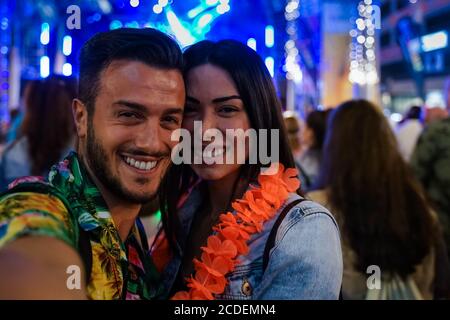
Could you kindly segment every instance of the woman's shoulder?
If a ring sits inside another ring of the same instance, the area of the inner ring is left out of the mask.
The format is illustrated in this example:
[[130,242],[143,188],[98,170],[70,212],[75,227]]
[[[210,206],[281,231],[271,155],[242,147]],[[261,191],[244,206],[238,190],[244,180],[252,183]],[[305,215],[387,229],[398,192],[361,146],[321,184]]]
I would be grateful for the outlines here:
[[[297,295],[310,298],[314,296],[318,298],[337,299],[341,283],[343,266],[339,231],[336,222],[330,212],[323,206],[311,200],[296,195],[295,199],[303,199],[291,209],[281,223],[276,236],[275,244],[269,258],[270,262],[267,269],[269,274],[276,269],[291,269],[290,276],[284,278],[287,287],[291,283],[295,283],[299,286],[294,290],[298,290]],[[300,278],[295,277],[300,274]]]
[[290,209],[280,226],[281,227],[293,226],[295,224],[301,223],[306,220],[310,223],[317,225],[329,225],[333,224],[337,230],[338,226],[337,223],[333,215],[326,207],[319,203],[309,198],[305,198],[298,195],[291,195],[286,203],[285,207],[293,201],[297,200],[298,203]]

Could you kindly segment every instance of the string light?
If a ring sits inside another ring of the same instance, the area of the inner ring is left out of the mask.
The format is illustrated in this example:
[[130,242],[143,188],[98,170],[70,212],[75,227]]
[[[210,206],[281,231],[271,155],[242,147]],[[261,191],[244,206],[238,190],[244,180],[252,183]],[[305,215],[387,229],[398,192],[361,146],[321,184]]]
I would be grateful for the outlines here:
[[352,37],[352,41],[350,45],[350,69],[349,78],[350,82],[362,85],[369,85],[378,83],[379,80],[376,63],[375,48],[375,25],[373,21],[374,9],[372,5],[372,0],[364,0],[359,3],[358,8],[359,17],[355,22],[355,28],[350,31],[350,36]]
[[296,20],[300,17],[299,6],[299,0],[289,0],[285,8],[285,18],[287,22],[286,31],[288,35],[288,39],[285,44],[285,58],[286,56],[285,64],[283,68],[286,72],[286,77],[288,80],[292,80],[297,83],[302,82],[303,75],[299,63],[299,52],[296,46],[296,42],[298,38],[297,33]]
[[[9,61],[8,57],[10,48],[10,44],[11,40],[9,30],[9,19],[5,16],[0,16],[0,29],[2,30],[0,33],[0,91],[0,114],[1,118],[6,117],[8,120],[9,89],[10,91],[9,74]],[[0,11],[4,12],[4,8],[0,7]],[[5,4],[1,3],[6,7],[6,2]]]

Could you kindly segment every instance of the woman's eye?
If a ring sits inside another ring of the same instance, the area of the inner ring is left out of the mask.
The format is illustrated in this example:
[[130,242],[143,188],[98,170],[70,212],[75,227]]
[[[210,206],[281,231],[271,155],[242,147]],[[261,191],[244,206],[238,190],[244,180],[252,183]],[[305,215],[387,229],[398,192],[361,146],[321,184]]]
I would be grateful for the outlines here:
[[231,106],[223,106],[219,108],[219,112],[221,113],[230,114],[234,112],[236,112],[239,110],[235,107]]

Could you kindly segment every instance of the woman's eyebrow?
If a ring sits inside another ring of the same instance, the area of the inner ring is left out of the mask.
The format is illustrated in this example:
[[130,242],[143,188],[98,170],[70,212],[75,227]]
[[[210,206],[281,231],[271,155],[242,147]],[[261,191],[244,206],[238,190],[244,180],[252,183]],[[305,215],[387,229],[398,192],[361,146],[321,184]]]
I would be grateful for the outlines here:
[[232,96],[227,96],[216,98],[212,100],[213,103],[217,103],[224,102],[229,100],[236,99],[242,100],[242,98],[238,95],[230,95]]
[[[233,95],[229,96],[219,97],[212,100],[212,103],[217,103],[224,102],[230,100],[237,99],[242,100],[242,98],[238,95]],[[186,100],[192,103],[199,104],[200,104],[200,101],[197,99],[190,96],[186,96]]]

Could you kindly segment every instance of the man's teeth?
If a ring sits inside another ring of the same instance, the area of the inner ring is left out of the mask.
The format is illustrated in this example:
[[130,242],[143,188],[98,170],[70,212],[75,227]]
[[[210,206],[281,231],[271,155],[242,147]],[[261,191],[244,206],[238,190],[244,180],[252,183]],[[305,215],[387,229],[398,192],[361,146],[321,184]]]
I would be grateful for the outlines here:
[[127,164],[141,170],[150,170],[156,166],[157,162],[158,161],[151,161],[147,162],[143,161],[138,161],[130,157],[125,157],[125,160]]

